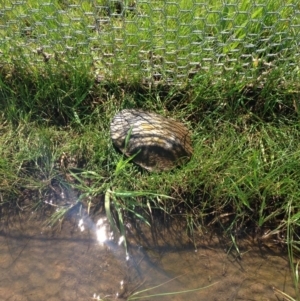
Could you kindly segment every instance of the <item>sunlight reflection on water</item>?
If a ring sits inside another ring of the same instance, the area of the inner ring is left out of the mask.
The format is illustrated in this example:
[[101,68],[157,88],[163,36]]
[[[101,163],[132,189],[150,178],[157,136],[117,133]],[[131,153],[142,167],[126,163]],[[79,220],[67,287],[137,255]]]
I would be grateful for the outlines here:
[[[112,231],[109,231],[109,225],[107,219],[108,218],[99,218],[97,222],[95,223],[94,223],[90,220],[89,219],[89,224],[92,224],[96,226],[90,227],[95,230],[96,238],[99,244],[102,245],[108,241],[110,241],[114,240],[114,236]],[[84,232],[88,228],[89,230],[89,227],[86,227],[86,223],[84,219],[82,218],[80,218],[78,222],[78,228],[79,228],[81,232]]]

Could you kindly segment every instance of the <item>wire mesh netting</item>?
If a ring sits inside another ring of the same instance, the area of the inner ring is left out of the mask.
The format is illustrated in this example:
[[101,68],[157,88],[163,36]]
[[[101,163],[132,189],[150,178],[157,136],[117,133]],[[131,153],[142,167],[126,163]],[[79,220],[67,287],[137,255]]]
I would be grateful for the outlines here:
[[80,61],[91,67],[92,72],[98,80],[142,81],[147,83],[164,83],[178,85],[191,81],[200,74],[210,74],[217,77],[226,74],[236,74],[249,78],[256,77],[258,68],[282,68],[288,73],[298,71],[300,35],[300,1],[292,0],[283,1],[275,0],[238,1],[234,0],[176,0],[172,1],[152,0],[90,0],[86,1],[56,0],[28,0],[24,1],[2,0],[0,6],[0,64],[28,64],[35,69],[44,68],[45,64],[61,67],[65,64],[73,65]]

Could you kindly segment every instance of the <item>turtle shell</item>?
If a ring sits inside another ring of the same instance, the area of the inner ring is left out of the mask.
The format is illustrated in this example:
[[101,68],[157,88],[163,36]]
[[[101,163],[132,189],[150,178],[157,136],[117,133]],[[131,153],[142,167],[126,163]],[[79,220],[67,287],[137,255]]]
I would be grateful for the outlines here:
[[184,163],[191,157],[193,151],[190,136],[186,127],[181,123],[157,114],[135,109],[125,109],[116,114],[110,125],[111,137],[113,144],[117,148],[128,157],[135,155],[133,161],[137,164],[150,171],[156,171],[167,170]]

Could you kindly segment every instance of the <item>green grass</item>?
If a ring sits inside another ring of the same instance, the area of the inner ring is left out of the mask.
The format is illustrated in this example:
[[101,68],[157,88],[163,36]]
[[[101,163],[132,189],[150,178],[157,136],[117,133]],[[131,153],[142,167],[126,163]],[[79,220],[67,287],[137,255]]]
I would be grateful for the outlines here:
[[[144,80],[148,84],[156,81],[164,83],[186,84],[188,74],[201,64],[201,70],[198,75],[206,75],[207,71],[220,75],[230,71],[231,75],[236,72],[241,77],[254,77],[264,68],[263,63],[273,63],[274,67],[293,69],[298,59],[295,55],[298,50],[296,41],[299,37],[299,19],[296,12],[300,5],[295,1],[289,0],[283,5],[282,1],[258,1],[254,4],[248,1],[239,2],[231,0],[225,4],[221,1],[215,1],[205,5],[201,1],[181,0],[166,3],[162,1],[138,1],[132,9],[133,1],[125,1],[124,10],[118,11],[113,1],[76,1],[71,3],[54,0],[45,2],[31,0],[13,5],[8,0],[4,5],[0,26],[0,47],[3,59],[9,64],[32,65],[33,72],[46,73],[45,68],[53,70],[69,63],[74,67],[75,61],[84,62],[86,67],[91,68],[94,75],[103,80],[108,80],[134,82]],[[111,2],[109,11],[107,2]]]
[[[106,1],[36,1],[13,2],[5,0],[0,10],[0,208],[45,208],[51,200],[59,206],[61,192],[68,192],[74,202],[68,207],[63,207],[63,214],[81,202],[92,214],[100,205],[111,213],[111,218],[120,226],[129,218],[140,219],[151,223],[154,213],[160,211],[183,216],[191,233],[203,227],[221,228],[231,241],[228,249],[238,251],[239,240],[244,233],[257,235],[260,243],[267,239],[273,239],[286,246],[296,287],[298,283],[299,225],[300,190],[299,105],[299,5],[297,1],[232,1],[208,1],[205,6],[199,1],[137,1],[136,6],[127,0],[122,15],[112,1],[108,10]],[[110,121],[116,112],[124,108],[140,108],[157,112],[183,121],[191,131],[194,148],[193,157],[187,165],[170,172],[149,173],[130,163],[112,147],[109,130]],[[57,213],[51,220],[61,219],[62,215]]]

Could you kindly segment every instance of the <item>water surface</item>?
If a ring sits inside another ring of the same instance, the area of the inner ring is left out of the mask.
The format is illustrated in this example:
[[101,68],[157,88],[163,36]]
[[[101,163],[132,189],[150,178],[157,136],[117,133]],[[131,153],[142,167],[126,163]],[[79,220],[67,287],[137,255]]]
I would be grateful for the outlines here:
[[[168,227],[159,226],[153,233],[146,227],[136,235],[128,224],[129,256],[126,261],[126,255],[123,247],[110,241],[101,244],[97,238],[96,227],[85,229],[78,227],[78,221],[68,221],[63,223],[61,229],[54,231],[51,227],[43,226],[41,220],[32,215],[30,220],[28,216],[2,219],[0,225],[0,300],[27,301],[36,301],[101,300],[127,299],[129,296],[141,298],[137,300],[205,300],[209,301],[248,300],[283,300],[273,292],[273,286],[294,297],[294,290],[287,259],[277,249],[259,248],[253,243],[243,243],[241,247],[241,257],[235,256],[235,252],[228,253],[217,237],[206,237],[199,234],[194,245],[186,234],[184,226]],[[204,289],[188,293],[157,297],[154,299],[146,296],[154,294],[161,294],[169,292],[179,292],[201,288]],[[132,296],[133,293],[152,287],[157,288]]]

